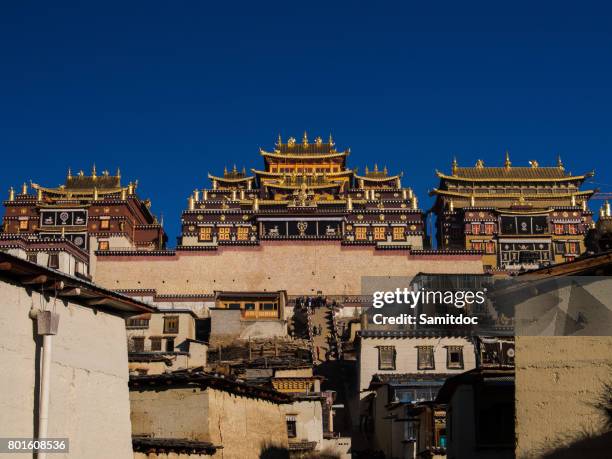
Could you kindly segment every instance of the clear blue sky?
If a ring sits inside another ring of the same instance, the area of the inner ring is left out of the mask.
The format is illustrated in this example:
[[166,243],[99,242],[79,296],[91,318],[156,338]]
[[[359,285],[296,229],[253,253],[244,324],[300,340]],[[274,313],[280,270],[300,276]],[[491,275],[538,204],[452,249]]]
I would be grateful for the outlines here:
[[[461,164],[472,165],[480,157],[489,165],[501,163],[508,148],[515,166],[536,158],[543,165],[554,162],[558,152],[573,173],[596,169],[595,182],[612,184],[612,8],[608,2],[342,2],[319,2],[159,2],[1,2],[0,13],[0,193],[29,179],[53,187],[63,181],[67,167],[88,169],[95,160],[99,170],[121,168],[125,179],[139,179],[141,196],[152,198],[154,213],[163,213],[172,246],[178,233],[180,211],[185,208],[187,195],[196,187],[208,186],[206,172],[221,172],[225,164],[260,168],[259,146],[270,148],[278,135],[300,137],[306,128],[311,137],[333,133],[339,148],[351,147],[350,166],[387,165],[391,171],[404,170],[404,183],[414,187],[425,209],[431,204],[426,191],[436,185],[435,168],[448,170],[454,154]],[[611,185],[596,185],[610,192]]]

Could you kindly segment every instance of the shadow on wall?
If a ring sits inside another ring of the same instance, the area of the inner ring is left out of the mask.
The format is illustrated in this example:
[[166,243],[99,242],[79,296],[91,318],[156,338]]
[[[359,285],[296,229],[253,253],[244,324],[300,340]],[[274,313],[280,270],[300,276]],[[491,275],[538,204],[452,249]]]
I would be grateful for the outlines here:
[[606,422],[601,431],[597,433],[593,433],[583,432],[565,441],[564,445],[553,450],[542,453],[537,456],[546,459],[573,459],[577,458],[602,459],[609,459],[612,455],[612,383],[604,384],[604,389],[601,398],[594,406],[603,412],[605,416]]
[[340,456],[332,452],[320,451],[322,452],[314,452],[302,454],[298,456],[290,454],[287,448],[271,445],[265,445],[262,449],[260,456],[260,459],[289,459],[293,457],[299,457],[305,459],[340,459]]

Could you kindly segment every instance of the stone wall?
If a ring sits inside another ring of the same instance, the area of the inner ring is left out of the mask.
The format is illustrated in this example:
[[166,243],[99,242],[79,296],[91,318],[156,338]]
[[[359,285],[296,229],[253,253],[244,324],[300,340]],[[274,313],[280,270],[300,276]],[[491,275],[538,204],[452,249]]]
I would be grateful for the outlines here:
[[211,251],[177,252],[175,256],[97,256],[95,281],[111,289],[156,289],[158,294],[209,294],[215,291],[271,291],[286,290],[289,295],[304,295],[315,294],[319,291],[326,295],[360,295],[362,276],[413,276],[419,272],[436,273],[482,273],[482,262],[479,256],[469,255],[413,255],[408,251],[377,250],[369,246],[342,246],[336,241],[266,241],[257,246],[230,246]]
[[210,442],[224,447],[214,457],[258,458],[263,447],[269,444],[287,448],[287,434],[283,406],[264,400],[233,395],[227,392],[214,389],[170,388],[165,390],[130,391],[132,413],[132,427],[134,435],[151,436],[159,438],[175,438]]
[[[50,304],[36,292],[29,292],[24,288],[0,281],[0,354],[2,358],[3,376],[0,380],[0,431],[6,437],[34,437],[34,427],[37,423],[36,400],[38,356],[35,329],[29,315],[30,308],[48,307],[60,315],[58,335],[53,336],[50,390],[49,437],[68,437],[70,441],[70,457],[98,459],[116,458],[127,459],[132,457],[131,430],[129,419],[128,368],[124,319],[106,313],[59,300]],[[58,459],[69,455],[54,454]]]
[[542,452],[571,443],[582,438],[584,434],[596,436],[601,433],[604,426],[605,418],[602,411],[595,406],[605,393],[604,384],[612,384],[612,337],[527,337],[521,336],[516,338],[516,417],[517,457],[539,457]]

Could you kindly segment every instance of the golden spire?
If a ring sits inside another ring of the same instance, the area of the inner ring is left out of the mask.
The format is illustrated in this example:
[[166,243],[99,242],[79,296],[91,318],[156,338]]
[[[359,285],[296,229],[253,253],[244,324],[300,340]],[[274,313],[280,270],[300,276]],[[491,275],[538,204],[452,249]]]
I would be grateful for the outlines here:
[[330,146],[334,146],[335,145],[332,137],[332,134],[330,133],[328,142]]
[[228,173],[227,166],[224,166],[224,175],[227,175]]
[[478,159],[476,163],[476,168],[482,169],[483,167],[484,169],[484,161],[482,159]]
[[235,163],[234,163],[232,172],[235,173],[237,172],[237,168]]
[[560,155],[558,155],[557,160],[557,167],[562,171],[566,170],[565,169]]
[[72,175],[71,168],[68,168],[67,174],[67,178],[68,180],[72,179]]
[[458,165],[458,161],[457,163],[456,155],[453,159],[452,166],[452,174],[455,175],[457,171]]
[[118,167],[116,172],[116,176],[117,178],[121,178],[121,175],[120,168]]
[[315,143],[317,146],[321,146],[323,141],[322,142],[322,138],[319,136],[315,138]]
[[13,187],[11,186],[9,190],[9,201],[14,201],[15,195],[15,191]]
[[369,170],[368,166],[365,166],[365,175],[367,176],[369,172]]
[[378,172],[378,167],[377,163],[375,163],[374,168],[374,172]]
[[94,162],[92,169],[92,178],[95,179],[97,178],[96,167],[95,163]]
[[28,187],[26,183],[24,182],[22,186],[22,192],[21,194],[23,195],[27,195],[28,193]]
[[383,173],[385,176],[388,175],[388,170],[386,164],[383,169]]
[[246,176],[246,169],[243,165],[242,171],[242,175]]
[[505,168],[508,169],[510,168],[512,163],[511,163],[509,154],[508,150],[506,150],[505,163]]
[[278,134],[278,138],[276,144],[276,145],[280,147],[282,144],[282,139],[280,133]]
[[304,146],[308,146],[309,143],[308,142],[307,132],[305,131],[304,130],[304,135],[302,141],[302,142]]

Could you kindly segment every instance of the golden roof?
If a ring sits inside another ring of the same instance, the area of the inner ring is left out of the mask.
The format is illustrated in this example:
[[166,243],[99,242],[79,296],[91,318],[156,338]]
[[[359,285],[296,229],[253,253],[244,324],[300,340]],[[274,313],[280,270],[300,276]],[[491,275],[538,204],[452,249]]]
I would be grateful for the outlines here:
[[347,150],[340,152],[336,150],[334,142],[330,134],[328,141],[323,141],[321,137],[317,137],[313,142],[309,142],[306,131],[300,143],[294,137],[290,137],[284,144],[280,135],[279,136],[273,152],[269,152],[260,148],[260,153],[264,156],[279,158],[293,157],[297,158],[301,157],[314,158],[324,158],[346,156],[351,152]]
[[118,189],[122,187],[120,181],[121,177],[119,169],[117,170],[116,175],[110,175],[108,171],[104,171],[101,175],[98,176],[95,164],[92,169],[91,175],[85,175],[83,171],[79,171],[77,175],[72,175],[71,171],[69,168],[64,187],[65,190],[78,189],[91,189],[96,188],[100,190],[105,189]]
[[538,162],[534,160],[529,162],[530,166],[525,167],[519,166],[520,167],[512,166],[508,152],[506,154],[505,165],[501,167],[486,167],[483,161],[479,159],[474,167],[459,167],[455,158],[452,164],[452,175],[447,175],[436,170],[437,177],[448,180],[469,181],[533,181],[564,181],[583,180],[594,175],[594,172],[576,176],[566,172],[560,157],[556,166],[544,167],[540,167]]

